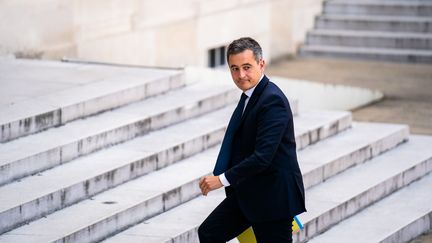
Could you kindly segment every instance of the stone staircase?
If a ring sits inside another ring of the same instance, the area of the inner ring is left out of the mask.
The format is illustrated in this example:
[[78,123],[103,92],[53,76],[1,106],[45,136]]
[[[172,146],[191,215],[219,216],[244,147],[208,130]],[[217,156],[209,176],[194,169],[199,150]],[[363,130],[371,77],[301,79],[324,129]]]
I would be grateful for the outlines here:
[[323,6],[323,13],[316,17],[314,29],[308,32],[305,43],[300,49],[300,56],[315,56],[338,57],[380,60],[399,62],[424,63],[432,63],[432,1],[428,0],[358,0],[325,0]]
[[[74,90],[80,98],[57,94],[71,92],[69,88],[50,94],[57,98],[55,110],[65,110],[74,104],[94,104],[88,107],[84,105],[75,113],[70,110],[69,117],[75,117],[56,125],[36,126],[30,131],[19,130],[0,144],[0,242],[197,242],[196,228],[224,196],[223,190],[214,191],[207,197],[201,196],[197,185],[200,178],[211,173],[227,123],[240,94],[229,79],[189,82],[181,70],[160,70],[124,67],[109,67],[102,65],[85,65],[88,70],[107,69],[103,72],[106,77],[96,82],[83,83],[84,78],[79,75],[83,67],[78,64],[60,64],[54,65],[71,68],[76,83],[83,81]],[[378,237],[366,242],[379,242],[388,238],[403,242],[430,229],[431,211],[429,189],[431,185],[432,155],[432,137],[410,135],[406,125],[363,123],[352,122],[351,113],[344,111],[298,111],[298,100],[290,100],[293,112],[299,161],[304,177],[308,212],[299,216],[306,228],[294,237],[296,243],[320,237],[329,237],[353,220],[361,221],[368,213],[388,215],[387,207],[394,209],[391,216],[367,224],[389,234],[384,235],[372,234]],[[2,116],[2,125],[17,124],[19,119],[37,121],[38,111],[14,110],[10,104],[0,106],[1,115],[13,110],[22,116]],[[36,62],[30,71],[17,74],[14,70],[15,61],[10,61],[10,68],[3,70],[0,76],[16,75],[21,77],[39,70],[48,80],[55,69],[52,63]],[[135,85],[141,79],[146,85],[137,85],[135,93],[127,84],[128,76]],[[413,198],[402,204],[391,204],[401,198]],[[88,85],[100,87],[93,92],[87,92]],[[356,231],[342,229],[347,238]],[[114,87],[110,86],[118,72],[120,77]],[[128,96],[136,93],[145,94],[136,99]],[[27,101],[16,101],[16,107]],[[44,73],[47,65],[53,70]],[[121,99],[126,94],[128,101]],[[110,108],[105,102],[113,104]],[[401,223],[393,224],[398,219]]]

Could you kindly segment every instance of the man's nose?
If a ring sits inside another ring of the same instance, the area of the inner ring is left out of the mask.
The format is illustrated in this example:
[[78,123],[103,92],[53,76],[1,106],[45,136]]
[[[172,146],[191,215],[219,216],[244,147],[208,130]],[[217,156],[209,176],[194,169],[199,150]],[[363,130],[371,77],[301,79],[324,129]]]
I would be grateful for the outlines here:
[[246,76],[246,72],[242,70],[240,70],[239,73],[240,78],[244,78]]

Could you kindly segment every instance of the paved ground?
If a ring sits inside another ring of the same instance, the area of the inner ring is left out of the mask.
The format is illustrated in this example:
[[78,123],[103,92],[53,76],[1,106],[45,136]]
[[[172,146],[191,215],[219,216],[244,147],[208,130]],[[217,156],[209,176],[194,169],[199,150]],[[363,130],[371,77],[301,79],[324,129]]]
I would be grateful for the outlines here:
[[[288,60],[289,59],[268,66],[266,72],[270,75],[276,75],[289,78],[302,79],[318,82],[347,85],[380,90],[385,96],[383,100],[367,106],[359,108],[353,111],[354,120],[363,121],[401,123],[408,124],[412,133],[432,135],[432,65],[404,64],[364,61],[359,61],[339,59],[298,59]],[[432,231],[413,240],[409,243],[432,243]]]
[[379,90],[384,93],[385,98],[381,101],[368,106],[357,109],[353,111],[354,119],[358,121],[390,122],[395,123],[403,123],[409,125],[412,133],[432,135],[432,65],[404,64],[336,59],[295,59],[282,61],[268,66],[267,73],[271,75],[276,75],[291,78],[302,79],[326,83],[341,84]]

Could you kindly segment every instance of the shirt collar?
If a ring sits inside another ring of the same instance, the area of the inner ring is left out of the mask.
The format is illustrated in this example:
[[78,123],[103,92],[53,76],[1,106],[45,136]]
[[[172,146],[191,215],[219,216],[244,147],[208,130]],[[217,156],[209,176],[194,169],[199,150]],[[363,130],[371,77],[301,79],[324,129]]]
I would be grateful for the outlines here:
[[244,90],[244,94],[248,96],[249,99],[252,95],[255,89],[261,81],[263,79],[264,75],[263,73],[260,79],[255,86],[245,91]]

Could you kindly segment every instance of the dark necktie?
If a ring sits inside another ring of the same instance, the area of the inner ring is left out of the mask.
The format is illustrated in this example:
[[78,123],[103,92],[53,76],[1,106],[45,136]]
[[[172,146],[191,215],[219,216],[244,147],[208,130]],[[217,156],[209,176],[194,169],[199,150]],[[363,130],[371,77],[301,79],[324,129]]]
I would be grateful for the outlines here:
[[216,163],[213,174],[217,176],[225,172],[228,167],[231,155],[232,140],[240,122],[244,108],[245,102],[248,96],[242,93],[240,100],[236,108],[233,113],[227,128],[222,144]]

